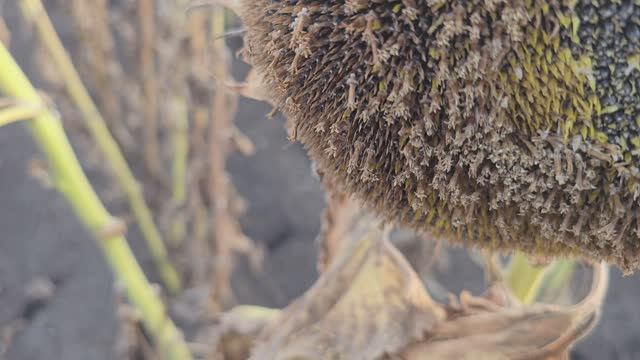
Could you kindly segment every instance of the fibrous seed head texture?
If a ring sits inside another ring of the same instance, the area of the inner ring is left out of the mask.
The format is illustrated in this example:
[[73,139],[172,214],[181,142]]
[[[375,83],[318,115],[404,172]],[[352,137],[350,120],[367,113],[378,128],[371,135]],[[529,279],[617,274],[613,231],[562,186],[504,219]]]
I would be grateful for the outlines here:
[[244,56],[261,74],[276,106],[286,115],[291,133],[303,144],[323,175],[354,195],[385,218],[465,244],[496,250],[519,250],[543,256],[571,255],[614,263],[626,272],[640,267],[640,0],[395,0],[244,0],[241,15],[247,28]]

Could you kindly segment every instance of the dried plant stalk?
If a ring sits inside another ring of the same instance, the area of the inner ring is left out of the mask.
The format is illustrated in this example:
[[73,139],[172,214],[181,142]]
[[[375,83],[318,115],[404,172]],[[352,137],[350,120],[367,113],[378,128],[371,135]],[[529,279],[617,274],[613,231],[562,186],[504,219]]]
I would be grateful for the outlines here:
[[339,250],[340,242],[349,232],[354,224],[354,219],[357,214],[361,212],[360,208],[347,194],[339,192],[330,187],[327,190],[327,206],[324,212],[321,230],[318,239],[319,244],[318,271],[322,274],[331,264]]
[[[179,331],[168,317],[164,305],[147,279],[132,253],[123,234],[127,230],[122,222],[110,215],[101,202],[85,175],[69,143],[60,121],[48,111],[34,118],[28,125],[34,137],[48,159],[53,181],[58,190],[64,195],[77,215],[94,234],[98,244],[115,274],[116,279],[124,284],[130,301],[140,312],[145,327],[156,343],[157,347],[169,360],[187,360],[192,357]],[[30,103],[44,105],[38,94],[4,46],[0,45],[0,90],[9,96]]]
[[43,44],[51,54],[51,59],[55,63],[63,78],[70,96],[84,117],[85,123],[113,171],[114,176],[126,194],[131,209],[137,221],[164,284],[171,293],[176,293],[180,291],[181,286],[178,274],[169,260],[163,240],[155,224],[151,213],[146,203],[139,185],[128,166],[126,161],[117,144],[109,132],[106,123],[89,94],[63,46],[40,0],[20,0],[20,5],[26,18],[35,24]]
[[192,237],[190,247],[190,255],[192,259],[191,269],[192,281],[195,284],[202,284],[207,283],[208,279],[209,269],[208,265],[212,257],[210,248],[208,242],[211,232],[210,220],[211,216],[208,208],[203,202],[202,195],[199,189],[193,189],[190,193],[189,203],[192,214]]
[[256,258],[256,250],[251,240],[244,235],[236,218],[236,204],[235,191],[230,183],[226,169],[226,158],[233,145],[232,138],[234,130],[233,120],[234,112],[230,111],[228,94],[220,84],[224,84],[229,72],[227,60],[227,49],[224,41],[220,39],[225,34],[225,10],[221,7],[215,7],[212,12],[211,21],[211,34],[213,39],[218,39],[213,42],[213,75],[218,84],[212,101],[211,118],[209,137],[209,157],[210,165],[209,192],[212,209],[212,220],[214,235],[215,263],[212,276],[212,283],[211,304],[213,309],[226,306],[232,299],[232,294],[230,282],[233,266],[233,260],[235,253],[245,253]]
[[108,5],[106,0],[85,1],[81,0],[68,0],[68,9],[75,23],[80,44],[81,54],[87,71],[84,71],[83,76],[91,82],[95,91],[99,106],[105,118],[120,144],[126,149],[130,149],[135,146],[135,142],[127,126],[121,121],[123,117],[121,109],[120,92],[116,90],[115,84],[121,87],[129,88],[130,84],[124,75],[122,67],[117,57],[113,35],[110,30]]
[[[194,255],[201,254],[195,258],[193,270],[194,282],[199,283],[206,282],[207,267],[202,257],[207,260],[211,254],[207,241],[209,237],[209,210],[203,200],[199,186],[192,186],[189,204],[189,212],[193,217],[192,221],[193,233],[191,244],[191,250]],[[193,125],[190,134],[191,145],[193,156],[189,171],[191,183],[195,185],[206,182],[205,161],[204,157],[208,152],[205,138],[209,121],[209,108],[197,99],[193,99],[192,110]],[[191,71],[190,76],[194,79],[204,79],[204,63],[207,35],[206,28],[207,18],[203,12],[196,12],[190,15],[189,24],[191,60]]]
[[157,176],[161,173],[161,167],[160,154],[158,142],[159,129],[158,122],[158,86],[156,76],[156,64],[155,60],[156,48],[156,43],[155,39],[156,33],[155,25],[156,13],[156,7],[155,0],[138,0],[138,15],[140,26],[140,60],[139,69],[143,86],[143,90],[145,99],[144,103],[144,144],[145,148],[144,153],[145,162],[147,169],[152,175]]
[[189,122],[189,109],[192,105],[188,88],[189,65],[192,55],[184,45],[189,34],[184,9],[186,5],[184,0],[174,0],[168,5],[166,10],[160,13],[159,20],[162,35],[158,40],[158,61],[159,65],[158,81],[161,86],[160,95],[168,100],[160,104],[161,113],[167,115],[164,122],[170,140],[171,156],[171,186],[170,201],[167,202],[171,219],[168,224],[169,240],[173,247],[180,247],[185,240],[188,220],[186,210],[189,151],[190,153]]
[[[230,284],[231,273],[233,264],[232,255],[233,242],[240,238],[239,230],[230,211],[232,199],[228,188],[230,184],[226,170],[226,157],[230,147],[230,131],[232,115],[227,112],[227,97],[220,87],[216,90],[213,100],[211,115],[211,121],[209,137],[210,185],[210,199],[212,203],[212,223],[214,227],[215,267],[213,274],[212,305],[219,306],[230,299],[231,295]],[[223,41],[215,41],[213,47],[213,59],[214,75],[217,81],[222,81],[227,75],[225,52],[227,51]],[[220,8],[215,8],[212,15],[212,36],[224,34],[224,10]]]
[[189,112],[187,106],[187,98],[183,93],[183,96],[177,95],[173,96],[170,102],[170,114],[172,118],[172,146],[173,150],[172,173],[172,205],[176,211],[170,227],[171,231],[170,240],[174,247],[181,245],[186,235],[186,218],[183,210],[186,200],[186,191],[187,165],[189,150]]

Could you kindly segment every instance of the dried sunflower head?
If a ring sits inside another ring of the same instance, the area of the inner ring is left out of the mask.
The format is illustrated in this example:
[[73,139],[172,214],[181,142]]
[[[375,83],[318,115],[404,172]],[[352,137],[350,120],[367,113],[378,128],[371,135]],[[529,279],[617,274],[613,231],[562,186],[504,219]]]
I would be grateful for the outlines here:
[[303,143],[323,174],[389,219],[460,242],[493,249],[517,249],[540,255],[575,255],[595,259],[605,259],[629,272],[640,265],[640,223],[639,218],[640,164],[640,2],[636,0],[609,1],[573,0],[390,0],[243,0],[241,15],[247,27],[245,55],[263,77],[275,104],[286,114],[292,134]]

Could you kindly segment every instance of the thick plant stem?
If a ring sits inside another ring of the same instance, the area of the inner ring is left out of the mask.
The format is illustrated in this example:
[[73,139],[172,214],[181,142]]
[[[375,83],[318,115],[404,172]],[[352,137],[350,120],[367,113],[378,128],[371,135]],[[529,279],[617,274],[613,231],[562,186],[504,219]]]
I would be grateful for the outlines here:
[[178,274],[168,258],[165,245],[155,224],[150,211],[145,201],[139,184],[129,168],[123,155],[108,129],[105,122],[82,82],[69,56],[66,52],[40,0],[20,0],[21,7],[26,18],[34,23],[44,45],[51,55],[51,59],[61,73],[70,96],[84,117],[87,126],[93,138],[110,165],[117,181],[126,194],[131,210],[137,221],[162,280],[168,291],[174,294],[180,291],[181,286]]
[[512,258],[505,272],[504,278],[507,284],[516,298],[524,304],[530,304],[542,299],[555,299],[559,293],[570,284],[573,275],[576,268],[577,262],[572,260],[557,260],[548,265],[537,267],[532,265],[527,256],[522,253],[516,253]]
[[530,304],[535,302],[542,288],[544,279],[550,266],[544,266],[538,267],[532,266],[528,258],[523,253],[517,252],[512,258],[505,275],[505,280],[515,297],[524,304]]
[[[130,301],[140,312],[144,326],[152,336],[159,350],[166,359],[185,360],[191,359],[190,352],[179,331],[167,316],[165,307],[148,281],[133,255],[123,235],[124,227],[118,225],[118,220],[112,217],[104,207],[85,175],[69,143],[60,121],[49,112],[43,112],[27,123],[35,139],[47,157],[52,173],[52,179],[55,185],[67,199],[77,215],[93,233],[117,279],[124,284]],[[5,47],[0,44],[0,90],[8,96],[30,103],[44,105],[38,94]]]
[[544,281],[544,286],[542,290],[541,295],[544,300],[549,299],[556,300],[561,293],[567,289],[567,285],[569,284],[576,270],[576,262],[573,260],[567,260],[563,259],[556,261],[552,264]]

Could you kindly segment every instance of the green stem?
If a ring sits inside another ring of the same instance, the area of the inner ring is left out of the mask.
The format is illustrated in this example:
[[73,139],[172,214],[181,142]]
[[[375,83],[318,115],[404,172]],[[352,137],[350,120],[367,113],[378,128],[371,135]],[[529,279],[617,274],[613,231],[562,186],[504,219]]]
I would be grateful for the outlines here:
[[16,122],[30,119],[42,113],[44,108],[40,107],[26,106],[19,105],[15,105],[4,109],[0,109],[0,127]]
[[[99,246],[102,250],[117,279],[125,285],[129,300],[140,312],[143,324],[153,338],[158,348],[167,359],[176,360],[191,360],[191,354],[179,331],[168,317],[164,305],[145,276],[128,245],[125,237],[112,229],[117,222],[107,211],[87,179],[66,136],[60,121],[49,112],[43,112],[26,124],[48,159],[54,183],[59,190],[66,198],[77,215],[95,235]],[[0,90],[8,96],[44,107],[44,104],[36,91],[6,48],[0,42]]]
[[541,294],[543,301],[553,301],[557,300],[560,294],[566,289],[572,278],[575,272],[576,266],[576,262],[572,260],[558,260],[552,264],[545,279],[543,288]]
[[116,142],[111,135],[105,121],[90,96],[74,66],[69,56],[66,52],[40,0],[20,0],[21,8],[26,18],[34,23],[44,45],[50,53],[52,62],[56,65],[65,82],[68,93],[84,117],[87,126],[94,140],[111,166],[117,181],[126,194],[131,209],[135,217],[164,284],[170,293],[178,293],[181,287],[180,280],[177,272],[169,260],[163,240],[154,222],[151,212],[146,203],[139,184],[129,168],[125,159]]
[[523,253],[517,252],[512,258],[508,266],[505,276],[506,283],[510,288],[515,297],[523,303],[528,304],[535,302],[543,284],[543,280],[548,270],[548,266],[537,267],[532,266],[528,258]]

